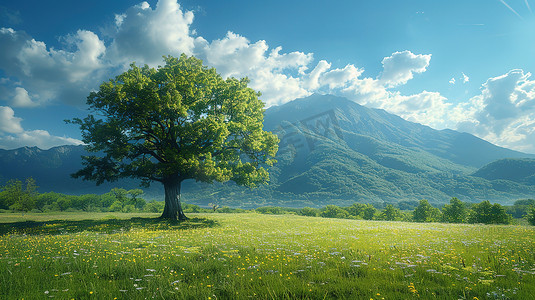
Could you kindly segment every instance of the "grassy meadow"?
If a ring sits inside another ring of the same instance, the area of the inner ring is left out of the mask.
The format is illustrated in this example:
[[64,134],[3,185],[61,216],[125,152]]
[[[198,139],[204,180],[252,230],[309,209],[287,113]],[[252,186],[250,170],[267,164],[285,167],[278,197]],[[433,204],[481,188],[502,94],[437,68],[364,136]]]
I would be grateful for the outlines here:
[[72,299],[418,299],[533,299],[535,292],[535,227],[519,226],[416,223],[331,219],[290,215],[230,214],[189,214],[190,220],[182,223],[171,223],[154,220],[155,214],[68,213],[52,215],[0,213],[0,299],[42,299],[47,298]]

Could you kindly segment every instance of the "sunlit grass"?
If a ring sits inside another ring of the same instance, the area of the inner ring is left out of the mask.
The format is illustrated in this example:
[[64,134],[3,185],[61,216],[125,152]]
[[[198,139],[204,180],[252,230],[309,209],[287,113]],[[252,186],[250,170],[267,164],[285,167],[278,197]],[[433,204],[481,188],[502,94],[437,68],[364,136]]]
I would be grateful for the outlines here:
[[8,232],[0,237],[0,299],[54,297],[64,299],[98,298],[107,299],[141,299],[148,298],[171,299],[331,299],[339,298],[360,299],[475,299],[529,299],[535,292],[535,231],[534,227],[434,224],[328,219],[283,215],[233,214],[190,215],[191,221],[183,223],[160,223],[146,218],[124,219],[120,216],[98,216],[95,221],[73,221],[91,218],[89,214],[67,222],[56,221],[57,215],[37,226],[23,227],[31,222],[10,224]]

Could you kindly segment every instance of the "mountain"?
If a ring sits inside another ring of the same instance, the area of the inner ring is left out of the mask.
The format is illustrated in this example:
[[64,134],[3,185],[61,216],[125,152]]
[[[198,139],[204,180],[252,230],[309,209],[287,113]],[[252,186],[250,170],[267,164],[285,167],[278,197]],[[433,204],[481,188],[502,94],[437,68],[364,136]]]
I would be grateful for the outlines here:
[[[80,169],[82,165],[81,155],[88,155],[83,146],[59,146],[47,150],[43,150],[36,147],[24,147],[12,150],[6,150],[0,149],[0,184],[5,184],[8,180],[13,179],[25,180],[25,178],[34,177],[41,193],[52,191],[60,193],[73,194],[98,193],[105,193],[118,184],[108,183],[97,186],[92,182],[71,178],[70,175]],[[120,186],[131,189],[137,188],[137,184],[133,181],[125,181],[120,182]]]
[[[531,180],[517,180],[512,177],[494,177],[484,167],[498,160],[509,159],[524,161],[535,156],[499,147],[472,135],[451,130],[438,130],[402,119],[383,110],[367,108],[344,98],[327,95],[314,95],[265,110],[264,128],[277,134],[281,140],[276,165],[270,169],[271,184],[254,189],[239,187],[232,183],[203,184],[188,180],[183,187],[184,199],[190,203],[201,204],[216,203],[247,208],[266,205],[303,206],[322,206],[328,204],[349,205],[355,202],[363,202],[379,204],[426,199],[437,204],[447,202],[452,197],[457,197],[464,201],[492,200],[505,204],[520,198],[534,198],[535,186]],[[94,183],[71,179],[68,175],[79,169],[81,163],[80,156],[85,154],[82,146],[65,146],[44,150],[33,148],[24,148],[13,150],[0,150],[0,179],[35,177],[41,192],[50,190],[75,194],[93,192],[105,192],[115,186],[129,188],[137,188],[136,181],[123,181],[96,188]],[[154,198],[162,197],[163,189],[156,185],[148,193]]]
[[473,176],[480,177],[489,180],[506,180],[533,185],[535,184],[535,159],[501,159],[486,165],[481,168],[474,173]]
[[[462,133],[448,129],[439,131],[423,125],[407,121],[383,110],[367,108],[345,98],[328,95],[315,95],[309,97],[295,100],[286,104],[268,109],[265,116],[265,128],[269,130],[280,128],[280,124],[287,122],[296,124],[307,125],[321,116],[327,120],[326,114],[330,114],[329,119],[334,122],[333,126],[338,126],[344,134],[340,136],[344,141],[348,142],[358,136],[365,137],[389,144],[411,149],[418,149],[448,161],[468,167],[480,167],[495,160],[503,158],[512,158],[535,157],[527,154],[500,147],[467,133]],[[357,145],[363,141],[359,140],[349,146],[367,155],[373,154],[373,150]]]

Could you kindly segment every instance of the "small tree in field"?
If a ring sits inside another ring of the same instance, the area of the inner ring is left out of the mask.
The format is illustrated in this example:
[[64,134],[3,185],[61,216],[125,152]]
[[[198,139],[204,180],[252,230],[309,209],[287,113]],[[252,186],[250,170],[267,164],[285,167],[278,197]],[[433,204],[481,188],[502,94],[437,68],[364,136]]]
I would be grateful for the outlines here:
[[402,215],[401,211],[397,208],[390,204],[388,204],[381,212],[381,217],[380,215],[381,220],[392,221],[394,221],[401,220],[402,216]]
[[85,166],[72,176],[101,183],[127,177],[140,179],[145,186],[155,181],[162,183],[165,191],[165,204],[162,218],[173,219],[187,219],[182,210],[180,198],[182,181],[189,179],[205,182],[232,180],[238,184],[252,187],[269,179],[265,166],[272,166],[278,146],[278,138],[270,132],[263,131],[263,102],[258,99],[258,93],[247,87],[248,80],[231,78],[224,80],[214,69],[204,66],[201,60],[183,55],[179,58],[165,57],[165,66],[156,68],[140,67],[132,64],[130,69],[111,80],[102,84],[98,92],[93,92],[86,98],[92,114],[83,119],[74,119],[69,122],[79,125],[88,151],[100,152],[104,155],[83,157]]
[[419,201],[419,205],[417,206],[413,212],[413,220],[416,222],[438,222],[440,219],[440,211],[439,209],[434,207],[425,199]]
[[454,197],[450,200],[450,204],[443,205],[442,214],[442,218],[444,222],[453,223],[462,223],[466,221],[467,214],[467,210],[465,204],[461,202],[458,198]]

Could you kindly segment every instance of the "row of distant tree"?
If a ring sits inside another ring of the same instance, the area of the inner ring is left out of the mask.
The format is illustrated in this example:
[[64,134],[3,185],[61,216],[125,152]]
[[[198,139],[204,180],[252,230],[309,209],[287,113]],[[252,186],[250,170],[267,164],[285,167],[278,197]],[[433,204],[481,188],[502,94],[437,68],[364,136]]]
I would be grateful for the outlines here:
[[[508,213],[506,208],[498,203],[492,204],[488,201],[484,201],[476,204],[471,204],[465,203],[456,198],[452,198],[449,204],[444,205],[441,209],[433,206],[426,200],[420,200],[418,205],[413,211],[403,211],[391,204],[386,205],[383,209],[377,209],[373,206],[369,204],[356,203],[348,207],[341,207],[333,205],[328,205],[322,209],[306,207],[296,211],[297,214],[308,216],[316,216],[328,218],[342,218],[372,220],[423,222],[468,223],[499,224],[512,224],[514,219],[512,214]],[[520,200],[515,203],[515,209],[518,213],[521,209],[525,212],[520,216],[527,219],[531,225],[535,225],[535,200]],[[275,213],[272,208],[267,207],[256,209],[257,212],[268,213]],[[526,201],[530,205],[525,205]]]
[[[305,207],[301,208],[289,208],[274,206],[256,207],[255,212],[263,214],[292,214],[315,217],[351,219],[397,221],[416,222],[472,223],[493,224],[513,224],[515,219],[526,219],[528,223],[535,226],[535,200],[531,199],[516,201],[513,206],[503,206],[497,203],[492,204],[487,200],[476,204],[465,203],[454,197],[449,203],[439,208],[433,206],[426,200],[420,200],[415,208],[411,210],[403,210],[391,204],[387,204],[384,208],[378,209],[371,204],[355,203],[347,208],[334,205],[328,205],[322,208]],[[247,210],[224,207],[219,209],[217,205],[213,205],[209,210],[195,205],[187,204],[183,207],[186,213],[211,212],[233,213],[248,212]]]
[[11,180],[5,185],[0,187],[0,209],[6,210],[27,212],[29,211],[38,212],[61,211],[76,211],[97,212],[102,211],[125,212],[147,211],[148,212],[160,212],[163,208],[163,203],[152,201],[147,203],[142,197],[143,191],[139,189],[126,190],[122,188],[114,188],[109,192],[101,195],[93,194],[87,194],[78,196],[74,195],[67,195],[53,192],[43,193],[38,193],[35,179],[29,178],[24,182],[17,180]]
[[[535,200],[531,199],[516,201],[513,206],[503,206],[497,203],[491,204],[488,200],[475,204],[465,203],[456,198],[452,198],[449,203],[439,208],[433,206],[426,200],[420,200],[414,210],[403,210],[391,204],[379,209],[370,204],[355,203],[347,208],[334,205],[328,205],[321,209],[309,207],[299,208],[287,208],[272,206],[260,207],[255,209],[256,213],[269,214],[294,214],[317,217],[374,220],[425,222],[467,223],[500,224],[511,224],[515,218],[520,219],[524,217],[531,225],[535,225]],[[35,179],[29,178],[24,182],[17,180],[11,180],[5,185],[0,187],[0,209],[13,211],[36,212],[61,211],[77,211],[96,212],[100,211],[123,212],[162,212],[164,203],[160,201],[152,201],[148,202],[142,198],[143,193],[141,189],[126,190],[121,188],[114,188],[109,192],[101,195],[89,194],[79,196],[62,194],[53,192],[43,193],[38,193]],[[184,204],[184,212],[188,213],[207,212],[234,213],[247,212],[247,210],[222,207],[214,204],[209,208],[202,208],[196,205]]]

